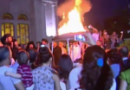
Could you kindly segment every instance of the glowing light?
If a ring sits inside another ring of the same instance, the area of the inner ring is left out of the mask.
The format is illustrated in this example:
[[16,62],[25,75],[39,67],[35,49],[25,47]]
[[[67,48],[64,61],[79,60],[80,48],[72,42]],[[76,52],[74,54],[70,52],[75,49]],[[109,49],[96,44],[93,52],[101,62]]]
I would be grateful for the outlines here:
[[[82,2],[82,0],[75,0],[75,8],[74,6],[73,10],[71,10],[68,14],[68,22],[63,24],[64,25],[60,27],[58,31],[59,36],[60,35],[70,33],[84,32],[85,32],[85,30],[82,24],[82,22],[80,12],[80,6]],[[63,17],[65,18],[64,15]]]

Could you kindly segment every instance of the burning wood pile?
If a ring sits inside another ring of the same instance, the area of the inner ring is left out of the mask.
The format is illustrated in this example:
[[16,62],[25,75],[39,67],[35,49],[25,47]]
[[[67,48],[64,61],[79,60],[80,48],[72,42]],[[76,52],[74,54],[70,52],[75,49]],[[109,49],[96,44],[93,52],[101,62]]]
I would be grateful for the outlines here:
[[61,35],[71,33],[85,32],[85,31],[84,27],[82,23],[84,19],[83,16],[86,12],[89,12],[91,8],[91,4],[89,0],[67,0],[67,1],[58,7],[57,14],[58,16],[62,17],[61,23],[60,21],[59,24],[58,35]]

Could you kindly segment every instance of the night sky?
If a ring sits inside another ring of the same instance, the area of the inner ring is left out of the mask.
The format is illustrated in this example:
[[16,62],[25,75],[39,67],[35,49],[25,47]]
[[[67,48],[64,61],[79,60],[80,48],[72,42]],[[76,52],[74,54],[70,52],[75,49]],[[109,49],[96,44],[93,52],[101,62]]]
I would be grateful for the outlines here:
[[[120,9],[126,6],[126,1],[128,0],[91,0],[92,4],[92,10],[91,8],[90,12],[87,13],[83,16],[85,16],[85,20],[87,24],[92,24],[92,25],[97,23],[101,23],[99,24],[103,25],[104,19],[111,16],[115,16],[116,15],[115,12],[117,9]],[[65,0],[59,0],[59,5],[63,3],[64,3]]]

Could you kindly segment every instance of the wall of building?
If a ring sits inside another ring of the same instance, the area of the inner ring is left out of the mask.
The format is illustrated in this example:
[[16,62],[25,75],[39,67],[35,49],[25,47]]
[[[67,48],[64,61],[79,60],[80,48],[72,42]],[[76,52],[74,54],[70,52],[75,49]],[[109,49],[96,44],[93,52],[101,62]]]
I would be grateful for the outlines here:
[[[0,26],[3,23],[9,22],[14,24],[14,38],[17,38],[17,24],[20,23],[24,23],[29,25],[29,35],[30,41],[33,40],[34,42],[41,41],[42,38],[47,38],[50,42],[52,38],[51,36],[53,35],[54,37],[56,34],[56,12],[55,14],[56,10],[57,0],[0,0]],[[3,20],[2,18],[3,14],[5,14],[6,13],[10,13],[13,17],[15,19],[11,20]],[[20,14],[22,14],[26,15],[28,19],[27,21],[19,20],[17,19]],[[48,37],[47,33],[49,32],[46,32],[47,30],[53,34],[48,33],[50,34]],[[1,38],[1,33],[0,36]]]
[[[17,28],[17,24],[20,23],[25,23],[29,25],[29,31],[30,35],[29,33],[30,40],[35,40],[35,30],[34,19],[33,21],[34,17],[34,11],[33,13],[34,9],[33,11],[34,8],[32,0],[0,0],[0,25],[3,23],[9,22],[14,24],[14,26],[15,36],[13,37],[17,38],[16,32]],[[3,17],[2,19],[3,14],[4,14],[6,13],[10,13],[13,17],[15,19],[11,20],[3,20]],[[28,20],[29,21],[21,21],[17,19],[20,14],[23,14],[27,16]],[[0,35],[1,37],[1,33]]]
[[57,0],[34,0],[34,5],[35,11],[34,9],[35,13],[35,20],[36,30],[37,28],[36,33],[36,40],[38,41],[42,39],[40,38],[47,38],[50,42],[52,38],[51,36],[55,36],[56,34],[57,29],[56,18],[56,12]]

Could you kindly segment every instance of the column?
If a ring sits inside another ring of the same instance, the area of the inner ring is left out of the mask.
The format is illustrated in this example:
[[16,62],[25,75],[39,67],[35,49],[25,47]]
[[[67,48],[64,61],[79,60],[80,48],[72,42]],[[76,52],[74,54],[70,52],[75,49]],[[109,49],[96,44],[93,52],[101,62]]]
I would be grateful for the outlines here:
[[43,0],[43,3],[45,3],[45,19],[46,33],[47,37],[56,36],[57,27],[56,18],[56,10],[57,2],[56,1],[48,0]]
[[57,25],[58,27],[57,23],[57,19],[56,10],[57,4],[53,3],[55,4],[52,4],[52,22],[53,22],[52,26],[54,30],[55,31],[54,36],[57,35],[58,35],[57,32]]

